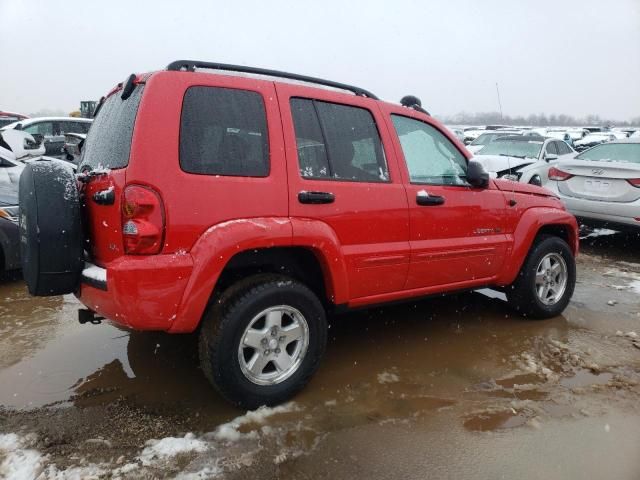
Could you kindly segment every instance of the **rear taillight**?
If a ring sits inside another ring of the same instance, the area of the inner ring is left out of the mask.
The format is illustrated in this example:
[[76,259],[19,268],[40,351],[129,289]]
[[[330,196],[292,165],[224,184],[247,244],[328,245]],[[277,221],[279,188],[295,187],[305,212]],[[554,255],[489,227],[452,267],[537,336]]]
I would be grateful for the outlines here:
[[549,180],[562,181],[568,180],[569,179],[573,177],[573,175],[558,169],[554,167],[551,167],[548,172],[548,176]]
[[144,255],[157,254],[161,251],[165,224],[164,217],[164,209],[161,198],[155,191],[148,187],[137,185],[129,185],[124,189],[121,208],[122,230],[124,249],[126,254]]
[[640,188],[640,178],[636,178],[634,179],[628,179],[628,182],[633,186],[637,188]]

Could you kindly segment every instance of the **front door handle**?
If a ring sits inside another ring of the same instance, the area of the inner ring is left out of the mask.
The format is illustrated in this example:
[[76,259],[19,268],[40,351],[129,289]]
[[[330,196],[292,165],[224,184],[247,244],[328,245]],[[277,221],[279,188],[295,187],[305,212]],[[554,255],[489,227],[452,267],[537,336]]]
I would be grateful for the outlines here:
[[326,204],[333,203],[335,199],[335,195],[329,192],[307,191],[301,191],[298,195],[298,199],[300,203],[307,204]]
[[442,196],[436,196],[430,195],[424,190],[422,190],[417,193],[416,198],[416,203],[421,206],[432,206],[441,205],[445,203],[445,198]]

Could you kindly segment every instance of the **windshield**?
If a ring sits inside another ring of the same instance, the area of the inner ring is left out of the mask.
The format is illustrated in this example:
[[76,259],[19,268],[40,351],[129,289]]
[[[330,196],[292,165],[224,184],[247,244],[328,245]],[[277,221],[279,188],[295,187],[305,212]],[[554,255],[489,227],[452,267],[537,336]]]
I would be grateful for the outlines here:
[[129,156],[135,119],[144,87],[139,84],[128,99],[122,100],[120,92],[114,93],[105,100],[87,135],[84,145],[80,167],[80,172],[87,166],[93,169],[116,169],[126,167],[129,162]]
[[477,139],[472,142],[471,145],[486,145],[492,142],[497,138],[504,135],[491,133],[492,134],[484,134],[480,135]]
[[538,158],[542,146],[542,142],[509,141],[508,141],[497,141],[489,144],[481,149],[477,154],[484,155],[500,155],[531,158]]
[[575,158],[580,160],[601,161],[617,161],[633,163],[640,163],[640,143],[609,143],[596,146],[586,151],[575,157]]

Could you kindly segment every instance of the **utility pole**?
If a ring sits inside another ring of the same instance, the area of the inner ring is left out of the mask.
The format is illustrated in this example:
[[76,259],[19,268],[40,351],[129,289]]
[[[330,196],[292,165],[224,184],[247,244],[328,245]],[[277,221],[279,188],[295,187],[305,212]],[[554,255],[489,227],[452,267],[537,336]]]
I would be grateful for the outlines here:
[[496,87],[497,95],[499,106],[501,118],[502,121],[503,119],[503,113],[501,101],[500,95],[498,82],[496,82]]

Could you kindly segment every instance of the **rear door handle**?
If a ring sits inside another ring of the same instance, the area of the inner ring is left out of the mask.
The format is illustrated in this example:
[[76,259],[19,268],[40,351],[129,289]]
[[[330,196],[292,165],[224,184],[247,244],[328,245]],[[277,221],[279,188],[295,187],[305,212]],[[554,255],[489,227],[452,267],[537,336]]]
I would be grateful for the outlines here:
[[300,203],[307,204],[324,204],[333,203],[335,199],[335,195],[329,192],[307,191],[301,191],[298,195],[298,199]]
[[433,196],[428,194],[425,190],[420,190],[422,191],[417,192],[416,199],[416,203],[421,206],[432,206],[441,205],[445,203],[445,198],[442,196]]

